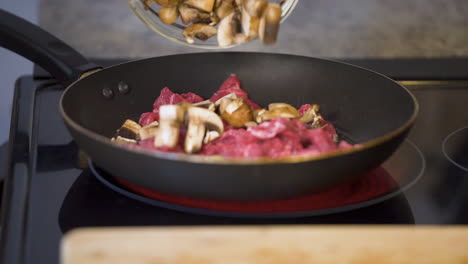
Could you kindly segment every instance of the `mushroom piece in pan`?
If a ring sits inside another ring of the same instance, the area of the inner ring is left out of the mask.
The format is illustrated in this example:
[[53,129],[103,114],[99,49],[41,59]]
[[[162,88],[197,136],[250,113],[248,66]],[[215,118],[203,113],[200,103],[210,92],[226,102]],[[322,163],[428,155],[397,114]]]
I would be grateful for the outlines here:
[[127,119],[123,124],[116,132],[114,136],[115,140],[119,137],[131,140],[138,140],[140,139],[139,132],[140,128],[141,130],[141,126],[133,120]]
[[215,111],[216,107],[214,103],[209,100],[207,100],[197,103],[193,104],[194,107],[198,107],[205,108],[213,112]]
[[120,136],[118,136],[111,139],[112,142],[128,144],[137,144],[137,141],[132,139],[125,138]]
[[216,131],[220,136],[224,131],[224,126],[222,121],[220,117],[215,113],[207,109],[198,107],[190,107],[187,111],[187,115],[188,123],[186,136],[184,146],[184,151],[187,153],[194,153],[200,150],[204,142],[205,138],[206,131]]
[[255,119],[257,123],[259,123],[281,117],[283,118],[292,119],[296,119],[300,117],[300,115],[296,108],[288,104],[284,103],[272,103],[274,104],[270,104],[268,110],[264,109],[260,110],[259,111],[254,113]]
[[184,114],[185,110],[184,107],[177,105],[163,105],[159,107],[160,122],[158,132],[155,138],[154,145],[157,147],[164,147],[173,148],[177,145],[179,137],[179,131],[182,124],[184,120]]
[[158,132],[159,122],[157,121],[155,121],[143,127],[139,130],[139,135],[141,140],[147,139],[149,138],[156,137]]
[[247,123],[252,122],[253,118],[251,109],[248,105],[243,98],[237,98],[232,100],[224,98],[220,105],[220,113],[222,118],[231,125],[236,128],[245,127]]

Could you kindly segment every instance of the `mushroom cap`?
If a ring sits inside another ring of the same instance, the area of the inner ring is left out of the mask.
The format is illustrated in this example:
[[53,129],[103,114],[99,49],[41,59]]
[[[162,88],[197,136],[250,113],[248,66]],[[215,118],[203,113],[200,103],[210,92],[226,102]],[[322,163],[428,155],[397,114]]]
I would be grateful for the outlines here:
[[193,121],[200,122],[206,125],[208,130],[212,130],[217,131],[221,135],[224,131],[224,126],[221,118],[215,113],[207,109],[198,107],[190,107],[187,111],[187,117],[189,121],[189,123]]
[[[253,120],[252,111],[248,104],[247,104],[243,98],[237,98],[232,101],[226,105],[221,113],[222,118],[231,125],[236,128],[245,127],[246,123],[252,122]],[[222,105],[221,104],[220,111]]]

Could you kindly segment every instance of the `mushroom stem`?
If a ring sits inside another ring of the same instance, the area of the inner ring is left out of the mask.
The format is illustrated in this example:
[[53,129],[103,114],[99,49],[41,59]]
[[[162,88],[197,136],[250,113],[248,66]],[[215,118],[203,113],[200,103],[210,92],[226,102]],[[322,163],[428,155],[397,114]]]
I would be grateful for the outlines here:
[[173,148],[177,145],[179,137],[179,130],[182,123],[184,119],[184,108],[180,106],[176,105],[162,105],[159,109],[160,119],[160,123],[157,135],[153,144],[157,147],[166,147]]
[[201,149],[205,135],[206,129],[205,125],[199,120],[189,120],[186,137],[185,140],[184,148],[185,152],[190,154],[193,153],[197,152]]
[[263,15],[260,20],[259,29],[259,36],[263,43],[269,45],[267,44],[272,44],[276,43],[278,31],[279,31],[281,16],[281,9],[280,5],[276,4],[269,3],[265,10]]

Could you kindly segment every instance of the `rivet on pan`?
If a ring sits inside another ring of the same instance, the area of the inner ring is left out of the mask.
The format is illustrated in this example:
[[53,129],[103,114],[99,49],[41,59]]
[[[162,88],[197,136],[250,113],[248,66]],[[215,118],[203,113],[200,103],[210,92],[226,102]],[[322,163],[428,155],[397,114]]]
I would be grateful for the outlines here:
[[108,88],[104,88],[103,90],[102,88],[102,95],[107,99],[111,99],[113,96],[113,92],[112,90]]
[[127,94],[130,90],[130,88],[128,84],[122,81],[118,83],[118,91],[122,94]]

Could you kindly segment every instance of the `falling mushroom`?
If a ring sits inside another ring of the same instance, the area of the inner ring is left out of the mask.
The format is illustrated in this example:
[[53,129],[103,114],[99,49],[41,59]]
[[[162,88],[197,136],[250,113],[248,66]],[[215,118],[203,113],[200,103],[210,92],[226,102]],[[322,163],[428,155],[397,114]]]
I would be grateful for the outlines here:
[[186,4],[201,10],[207,12],[212,12],[214,6],[215,0],[186,0],[185,2]]
[[262,40],[264,44],[272,44],[276,43],[278,31],[279,31],[281,16],[281,9],[280,5],[276,4],[269,3],[265,10],[263,15],[260,20],[259,29],[259,38]]
[[177,19],[179,15],[179,13],[177,7],[164,7],[159,10],[159,16],[162,22],[166,24],[173,24]]
[[231,13],[234,12],[235,9],[234,4],[234,0],[218,0],[217,5],[215,9],[215,12],[219,19],[222,19]]
[[241,21],[243,32],[245,35],[249,37],[249,39],[252,39],[258,36],[258,32],[259,28],[260,18],[252,16],[244,9],[242,9],[241,14]]
[[184,38],[185,37],[187,41],[187,42],[191,44],[194,43],[195,39],[196,38],[200,40],[204,41],[208,39],[216,34],[217,30],[214,26],[212,26],[205,24],[193,24],[189,26],[183,31]]
[[173,7],[178,5],[180,1],[181,0],[154,0],[157,4],[162,6],[165,7]]
[[266,0],[244,0],[242,4],[243,9],[251,16],[254,17],[260,17],[262,16],[264,11],[268,4],[268,1]]
[[247,37],[241,33],[242,31],[240,19],[240,12],[234,12],[224,18],[223,18],[219,24],[218,33],[218,45],[221,47],[225,47],[230,46],[235,44],[239,44],[247,41]]

